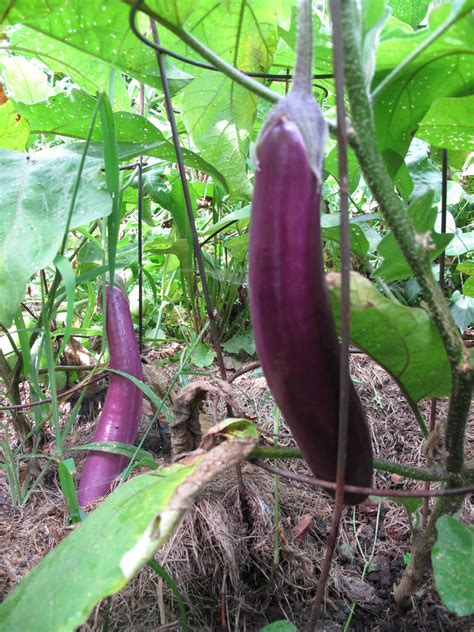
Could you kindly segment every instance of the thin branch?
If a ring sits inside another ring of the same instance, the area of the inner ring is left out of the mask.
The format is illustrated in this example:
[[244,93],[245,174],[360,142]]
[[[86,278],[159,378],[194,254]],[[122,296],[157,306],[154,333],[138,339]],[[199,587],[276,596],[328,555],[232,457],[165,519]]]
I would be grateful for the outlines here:
[[[407,478],[423,481],[448,481],[448,474],[442,467],[422,468],[393,462],[385,459],[374,458],[374,469],[385,472],[395,473]],[[246,459],[251,460],[266,458],[291,459],[304,459],[301,451],[297,448],[275,447],[256,447]]]
[[[199,243],[190,194],[176,122],[172,107],[171,98],[167,76],[162,55],[163,54],[157,51],[157,56],[163,87],[169,123],[171,127],[176,156],[183,192],[189,225],[191,231],[194,254],[198,267],[209,323],[211,335],[219,369],[222,379],[226,380],[226,372],[214,314],[214,310],[209,292],[203,258]],[[151,25],[154,41],[158,46],[160,42],[155,22],[152,18]]]
[[[88,379],[86,383],[80,383],[68,390],[58,394],[57,399],[64,399],[68,397],[72,394],[94,383],[99,381],[104,378],[103,371],[100,374],[92,378]],[[52,398],[46,398],[38,401],[15,405],[9,406],[0,406],[0,411],[7,411],[11,412],[17,410],[31,408],[52,402]]]
[[[361,494],[380,497],[407,498],[446,497],[461,497],[466,494],[474,492],[474,485],[439,490],[431,490],[427,491],[423,489],[417,490],[397,490],[390,488],[379,488],[365,487],[350,485],[344,485],[344,492],[352,494]],[[251,464],[259,467],[273,474],[276,474],[288,479],[315,487],[322,487],[325,489],[336,490],[336,483],[329,481],[299,474],[273,466],[258,459],[250,461]]]
[[[350,320],[350,278],[351,256],[350,247],[347,150],[348,143],[344,97],[344,67],[339,0],[330,0],[330,11],[332,22],[333,63],[336,90],[337,134],[338,160],[338,174],[340,194],[340,213],[341,287],[341,301],[339,389],[338,437],[335,504],[331,524],[331,530],[327,539],[325,555],[313,604],[307,630],[314,630],[320,615],[330,569],[338,537],[341,517],[344,507],[344,489],[346,474],[350,380],[349,372]],[[309,21],[310,27],[309,41],[303,42],[312,52],[312,38],[311,3],[309,0],[309,17],[303,13],[299,18]],[[300,11],[305,5],[304,1],[300,7]]]

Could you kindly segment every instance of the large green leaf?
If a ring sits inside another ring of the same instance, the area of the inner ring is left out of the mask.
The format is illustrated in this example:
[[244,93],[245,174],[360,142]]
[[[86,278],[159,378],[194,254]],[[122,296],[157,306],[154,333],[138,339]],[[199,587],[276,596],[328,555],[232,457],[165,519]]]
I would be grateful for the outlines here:
[[[466,13],[411,62],[399,75],[377,94],[374,105],[375,122],[379,146],[393,175],[398,171],[419,123],[429,109],[435,98],[470,95],[474,88],[474,75],[471,71],[474,51],[474,14]],[[448,3],[434,8],[430,15],[428,28],[412,33],[401,34],[399,30],[396,37],[384,40],[377,50],[376,71],[373,84],[375,86],[395,67],[399,64],[420,45],[439,27],[450,17],[452,6]]]
[[410,25],[415,29],[424,17],[425,17],[431,0],[388,0],[388,3],[392,10],[394,17]]
[[32,62],[21,56],[12,56],[0,58],[0,65],[3,66],[3,81],[8,87],[8,95],[25,103],[30,104],[45,100],[55,93],[48,79],[46,72],[39,67],[38,63]]
[[[7,327],[11,322],[22,299],[29,277],[38,270],[52,262],[61,244],[82,155],[70,151],[66,145],[37,152],[30,155],[5,150],[0,152],[0,320]],[[111,198],[105,190],[104,178],[101,172],[102,160],[88,157],[85,163],[71,221],[70,228],[74,228],[97,218],[107,216],[111,211]]]
[[[180,108],[186,128],[204,159],[215,166],[224,175],[232,195],[241,198],[250,198],[252,190],[247,173],[247,163],[250,141],[257,110],[257,99],[253,94],[234,83],[220,73],[214,73],[200,69],[194,69],[195,80],[182,91]],[[221,3],[196,3],[200,9],[183,21],[187,30],[227,61],[245,71],[257,70],[265,72],[270,68],[278,42],[278,24],[288,19],[290,7],[282,0],[270,3],[266,0],[254,0],[244,3],[239,0],[231,0]],[[153,4],[156,8],[157,17],[163,16],[162,11],[169,12],[175,3],[159,2]],[[175,38],[168,41],[171,48],[180,50],[183,46]],[[208,9],[203,19],[204,8]]]
[[[439,335],[427,311],[423,309],[406,307],[383,296],[370,281],[354,271],[351,275],[351,339],[356,346],[369,354],[375,361],[386,369],[398,383],[404,393],[411,402],[415,403],[424,398],[447,396],[451,390],[451,376],[449,362]],[[332,273],[326,276],[334,315],[337,323],[340,323],[340,274]]]
[[[69,95],[62,93],[56,95],[45,101],[29,105],[17,102],[17,107],[19,111],[29,123],[32,133],[58,134],[70,137],[83,139],[87,137],[91,120],[97,102],[95,98],[80,90],[73,90]],[[119,159],[123,159],[142,154],[154,156],[173,163],[176,159],[176,154],[174,146],[170,141],[166,140],[162,132],[143,117],[137,114],[129,112],[115,112],[114,119],[118,143]],[[211,175],[226,186],[226,182],[220,172],[192,151],[184,148],[182,153],[186,164]],[[102,131],[101,126],[96,126],[91,137],[94,142],[102,142]]]
[[[453,238],[453,234],[438,234],[433,230],[437,215],[437,209],[433,205],[434,193],[430,190],[426,190],[423,194],[413,200],[409,207],[408,212],[411,222],[419,235],[429,234],[431,243],[429,254],[433,261],[445,248]],[[387,282],[412,277],[412,271],[393,234],[389,232],[380,242],[377,250],[384,260],[375,272],[375,276],[383,276]]]
[[417,136],[433,145],[458,151],[471,151],[474,144],[474,123],[473,119],[474,105],[474,95],[456,98],[444,98],[436,99],[420,123],[417,133]]
[[370,86],[375,70],[375,56],[381,29],[389,16],[389,11],[386,6],[385,0],[362,0],[359,13],[360,19],[359,31],[360,37],[359,45],[361,50],[361,54],[365,78],[367,86]]
[[212,164],[218,165],[228,184],[231,193],[236,197],[250,199],[252,192],[252,188],[247,173],[246,165],[251,133],[256,112],[257,98],[247,90],[237,85],[226,77],[217,73],[199,75],[183,94],[181,103],[183,118],[187,129],[203,157]]
[[118,488],[67,537],[32,570],[0,606],[0,629],[27,632],[68,632],[85,622],[97,602],[123,588],[173,533],[201,489],[214,478],[249,454],[258,441],[255,430],[248,421],[228,420],[206,440],[212,445],[219,436],[231,436],[235,437],[212,448],[202,456],[196,457],[185,465],[176,465],[136,477]]
[[[18,0],[9,7],[7,22],[12,24],[21,23],[30,29],[11,36],[13,49],[24,54],[29,53],[39,57],[54,69],[58,69],[58,64],[63,63],[63,70],[74,78],[81,78],[79,84],[83,83],[93,60],[101,62],[90,76],[90,83],[83,86],[88,89],[98,81],[102,84],[107,72],[107,68],[116,68],[141,81],[155,87],[161,88],[161,79],[154,51],[140,43],[129,27],[129,16],[130,8],[117,0],[73,0],[65,3],[61,0]],[[170,66],[170,84],[173,92],[182,87],[193,78],[189,75]],[[148,19],[143,17],[141,26],[148,27]]]
[[463,524],[452,516],[444,515],[439,518],[436,524],[437,532],[437,540],[432,550],[432,562],[436,586],[444,604],[451,611],[460,616],[466,616],[474,614],[474,526]]

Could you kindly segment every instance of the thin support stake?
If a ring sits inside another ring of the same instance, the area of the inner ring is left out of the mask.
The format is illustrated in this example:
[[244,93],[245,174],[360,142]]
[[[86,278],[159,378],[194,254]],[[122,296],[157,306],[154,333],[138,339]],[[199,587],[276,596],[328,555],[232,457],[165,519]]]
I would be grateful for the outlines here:
[[[448,151],[442,148],[442,188],[441,211],[441,233],[446,234],[447,214],[447,197],[448,163]],[[444,291],[445,285],[445,252],[444,249],[439,258],[439,284],[442,291]],[[437,405],[437,398],[431,400],[430,419],[430,427],[429,425],[430,434],[434,432],[436,427]],[[422,518],[422,526],[426,528],[429,514],[429,498],[425,498],[423,503]],[[428,454],[428,465],[432,465],[432,458]],[[430,490],[430,484],[428,481],[425,485],[426,490]]]
[[[156,53],[162,81],[166,107],[168,118],[171,128],[178,166],[185,202],[187,214],[191,230],[194,254],[198,267],[210,328],[211,335],[219,369],[222,379],[226,380],[226,370],[224,364],[222,351],[220,346],[218,333],[211,300],[208,287],[206,274],[196,226],[185,168],[176,122],[172,106],[170,91],[163,59],[163,55],[158,49]],[[154,43],[159,46],[160,42],[155,20],[151,19],[150,21],[153,38]]]
[[338,170],[340,193],[341,235],[341,339],[340,354],[338,441],[335,504],[330,533],[327,540],[325,557],[312,607],[308,628],[310,632],[314,630],[320,615],[327,582],[339,531],[339,527],[344,505],[344,491],[346,468],[348,412],[350,380],[349,371],[350,317],[350,251],[347,152],[348,140],[344,99],[344,68],[339,0],[331,0],[330,7],[332,22],[333,63],[336,91],[337,131],[338,151]]

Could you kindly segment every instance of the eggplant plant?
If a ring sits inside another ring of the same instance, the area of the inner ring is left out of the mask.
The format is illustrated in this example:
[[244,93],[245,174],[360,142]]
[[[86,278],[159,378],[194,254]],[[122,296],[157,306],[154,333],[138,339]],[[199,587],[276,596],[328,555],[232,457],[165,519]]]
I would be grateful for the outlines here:
[[[34,629],[72,629],[84,623],[97,602],[124,587],[176,528],[199,490],[228,466],[263,456],[305,458],[313,474],[332,483],[337,477],[340,360],[337,331],[342,319],[340,274],[324,275],[328,261],[337,271],[340,216],[336,199],[336,127],[330,118],[335,101],[331,35],[309,1],[301,2],[300,23],[318,32],[315,44],[300,36],[294,85],[287,95],[297,21],[293,3],[138,2],[109,0],[74,3],[17,0],[0,12],[5,25],[0,64],[0,208],[0,321],[2,325],[0,371],[8,404],[3,407],[12,425],[1,436],[4,464],[16,504],[26,502],[63,455],[80,407],[75,405],[64,427],[60,425],[59,390],[55,377],[66,341],[74,334],[85,337],[100,335],[102,316],[94,311],[97,278],[110,267],[133,268],[137,280],[145,274],[155,301],[154,339],[171,330],[181,342],[188,327],[204,333],[204,298],[208,315],[222,314],[220,335],[233,330],[231,321],[248,244],[250,309],[257,352],[266,380],[300,450],[257,447],[257,431],[247,420],[227,421],[219,429],[221,443],[190,462],[139,476],[115,489],[0,605],[0,627],[28,630],[32,611],[39,613]],[[474,481],[473,464],[465,462],[466,426],[470,409],[474,368],[458,326],[467,330],[473,319],[471,199],[466,194],[473,168],[466,159],[473,146],[465,124],[472,105],[474,85],[469,63],[474,33],[472,0],[434,6],[426,18],[429,2],[412,3],[339,0],[331,4],[340,10],[346,91],[350,134],[348,194],[355,212],[350,225],[352,261],[368,278],[351,274],[352,342],[387,370],[405,395],[428,446],[439,443],[441,462],[427,468],[411,468],[373,456],[368,422],[353,384],[349,384],[349,407],[345,504],[357,504],[370,494],[373,469],[400,474],[411,480],[438,481],[442,488],[413,544],[410,560],[394,596],[398,604],[407,609],[433,566],[438,590],[449,609],[462,616],[474,612],[474,597],[457,569],[468,551],[472,528],[453,519]],[[117,286],[107,288],[106,322],[112,369],[106,401],[94,440],[133,444],[140,415],[142,392],[126,375],[142,380],[141,364],[125,296]],[[96,451],[86,457],[78,494],[82,507],[105,494],[125,464],[122,456]],[[433,397],[450,397],[446,421],[428,430],[418,402]],[[168,116],[176,109],[179,117],[174,141],[183,139],[181,172],[195,183],[187,197],[175,173],[176,147],[170,142]],[[161,38],[194,56],[157,71],[158,28]],[[439,234],[437,204],[457,210],[451,236]],[[18,475],[24,454],[47,464],[33,482]],[[36,347],[46,351],[49,392],[42,388],[35,357]],[[447,189],[448,169],[443,159],[443,187],[436,166],[440,150],[456,173]],[[107,89],[112,104],[100,127],[94,125]],[[452,273],[443,289],[436,278],[438,261]],[[218,264],[238,273],[239,284],[230,287]],[[55,434],[55,455],[41,449],[51,427]],[[166,84],[172,97],[179,92],[179,107],[162,104]],[[193,214],[202,238],[196,251],[190,225]],[[155,20],[148,44],[141,29],[147,17]],[[209,185],[224,204],[208,209]],[[203,288],[211,271],[219,283],[210,283],[211,301]],[[221,209],[235,209],[229,229]],[[201,249],[208,268],[195,266]],[[250,199],[252,203],[250,234],[246,233]],[[255,140],[255,173],[251,166],[251,149]],[[99,223],[110,214],[108,240],[105,223]],[[142,156],[152,163],[144,172]],[[194,204],[188,217],[186,197]]]

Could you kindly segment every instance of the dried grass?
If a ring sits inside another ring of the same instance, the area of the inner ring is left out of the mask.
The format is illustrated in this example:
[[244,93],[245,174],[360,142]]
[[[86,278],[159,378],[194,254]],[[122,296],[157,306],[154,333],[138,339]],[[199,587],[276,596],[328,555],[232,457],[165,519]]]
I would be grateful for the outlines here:
[[[268,621],[286,617],[302,626],[305,620],[305,610],[315,592],[332,510],[332,502],[324,492],[280,479],[281,561],[277,569],[273,568],[274,542],[274,478],[267,473],[247,463],[242,470],[247,492],[242,511],[233,471],[209,485],[173,537],[156,557],[180,588],[190,615],[191,629],[200,631],[237,630],[256,631]],[[325,630],[340,629],[354,596],[359,604],[352,629],[385,630],[435,629],[468,630],[472,622],[458,621],[447,615],[431,591],[427,591],[405,625],[394,613],[390,595],[392,584],[403,565],[400,560],[409,547],[410,537],[404,508],[384,499],[381,511],[379,535],[375,544],[375,559],[379,566],[361,583],[362,562],[357,547],[356,533],[360,546],[369,554],[373,543],[376,507],[370,500],[360,506],[355,514],[356,535],[353,530],[351,509],[344,516],[339,550],[332,568],[327,592]],[[23,508],[14,508],[9,505],[7,481],[3,470],[0,474],[0,530],[1,548],[4,552],[0,573],[0,589],[4,595],[66,534],[63,503],[55,479],[51,476]],[[352,361],[352,375],[368,415],[376,455],[412,465],[424,465],[422,437],[411,412],[397,386],[380,367],[364,356],[356,356]],[[99,604],[81,632],[99,632],[107,622],[110,630],[128,631],[179,630],[178,608],[169,588],[150,568],[144,568],[124,591]],[[235,381],[235,398],[250,417],[255,419],[261,432],[270,439],[273,431],[272,404],[264,378],[245,375]],[[314,516],[311,528],[300,544],[292,534],[292,529],[308,513]],[[86,442],[93,429],[93,422],[77,427],[71,441]],[[308,473],[304,463],[294,460],[279,463],[292,471]],[[468,458],[474,456],[474,430],[471,418],[467,438]],[[474,509],[471,500],[467,498],[462,516],[465,521],[473,521]],[[282,422],[280,444],[292,445],[291,434]],[[377,474],[376,483],[382,486],[395,485],[389,474]],[[438,421],[446,415],[446,402],[439,401]],[[439,627],[422,623],[429,616],[439,620]],[[426,418],[429,413],[429,401],[422,405]],[[409,481],[397,484],[407,488]]]

